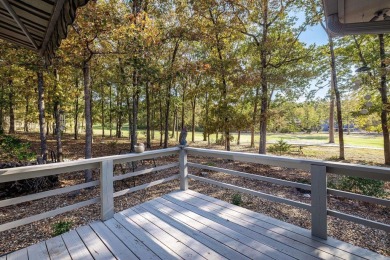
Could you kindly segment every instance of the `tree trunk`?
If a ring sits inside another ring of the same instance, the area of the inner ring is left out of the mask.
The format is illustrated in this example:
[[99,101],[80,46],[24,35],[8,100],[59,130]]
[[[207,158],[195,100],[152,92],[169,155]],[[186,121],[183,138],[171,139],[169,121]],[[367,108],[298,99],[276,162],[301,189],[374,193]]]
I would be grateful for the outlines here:
[[[86,134],[85,139],[86,137],[85,144],[85,159],[93,158],[92,157],[92,127],[91,112],[90,79],[90,66],[89,61],[84,61],[83,64],[83,70],[84,88],[85,110],[84,115],[85,113],[85,128]],[[85,182],[93,181],[92,180],[92,173],[91,169],[87,169],[84,173]]]
[[334,134],[334,128],[335,130],[334,123],[334,115],[335,101],[334,92],[332,88],[331,91],[330,101],[329,118],[329,143],[335,143]]
[[9,80],[9,113],[10,121],[9,130],[9,134],[15,134],[15,122],[14,105],[14,90],[12,84],[13,84],[12,80]]
[[162,103],[162,99],[160,95],[159,103],[160,113],[159,111],[160,117],[160,121],[159,119],[160,123],[160,147],[164,146],[163,145],[163,118]]
[[166,94],[166,107],[165,114],[164,143],[164,148],[168,148],[169,130],[169,115],[170,109],[171,89],[174,82],[173,65],[175,61],[177,53],[179,48],[180,42],[180,40],[176,40],[175,47],[172,55],[170,67],[170,77],[171,77],[168,84]]
[[110,90],[109,105],[109,124],[110,130],[109,128],[110,134],[110,139],[112,136],[112,84],[110,84]]
[[46,122],[46,135],[47,137],[50,133],[50,120],[49,118]]
[[78,90],[79,84],[78,77],[76,77],[75,86],[76,84],[76,95],[75,106],[74,123],[74,139],[77,140],[78,138],[78,125],[79,107],[79,94]]
[[[378,35],[379,41],[380,54],[381,68],[381,79],[380,83],[381,87],[380,86],[381,100],[383,105],[388,104],[387,91],[386,79],[387,81],[386,72],[386,64],[385,45],[383,33]],[[384,108],[382,108],[381,113],[381,122],[384,144],[384,151],[385,163],[386,165],[390,165],[390,142],[389,138],[388,119],[387,110]]]
[[[116,136],[117,138],[121,138],[122,134],[121,132],[122,124],[122,109],[123,111],[122,104],[122,99],[123,93],[122,88],[123,87],[119,86],[117,92],[117,115],[116,132]],[[130,124],[129,126],[129,132],[130,130]]]
[[154,140],[155,138],[155,126],[156,126],[155,122],[156,118],[155,113],[155,109],[152,109],[151,120],[151,140]]
[[183,129],[185,125],[185,95],[186,93],[187,81],[183,86],[182,100],[181,115],[181,129]]
[[240,138],[241,132],[239,129],[237,139],[237,145],[240,145]]
[[176,125],[177,113],[178,115],[177,111],[177,107],[176,104],[173,112],[173,115],[172,126],[171,137],[169,137],[173,139],[175,136]]
[[146,82],[146,90],[145,88],[146,96],[146,148],[151,148],[151,138],[150,133],[151,135],[150,126],[150,116],[151,118],[150,111],[150,105],[149,88],[149,82]]
[[128,122],[129,128],[128,126],[129,133],[130,147],[130,151],[133,152],[134,152],[134,148],[133,151],[131,147],[134,147],[132,139],[133,138],[132,133],[132,112],[130,98],[128,94],[127,93],[126,101],[127,105],[128,117]]
[[192,143],[196,142],[195,141],[195,117],[196,101],[196,93],[191,103],[192,109]]
[[38,101],[39,119],[40,139],[40,150],[41,148],[40,158],[43,163],[46,163],[47,159],[47,146],[45,130],[45,114],[44,93],[44,82],[42,70],[37,72],[38,82]]
[[55,79],[54,86],[54,96],[55,94],[54,101],[54,105],[55,125],[55,132],[57,148],[57,161],[62,163],[63,159],[62,143],[61,136],[61,124],[60,105],[60,101],[59,97],[56,92],[57,92],[58,80],[58,74],[56,69],[54,69],[54,75]]
[[265,4],[263,12],[263,19],[262,23],[263,31],[260,48],[261,48],[260,52],[261,68],[260,72],[261,84],[261,100],[260,123],[260,132],[259,153],[262,154],[266,154],[266,145],[267,123],[268,117],[267,113],[268,105],[268,99],[267,64],[267,57],[268,25],[268,1],[265,1]]
[[341,110],[341,99],[340,94],[337,83],[337,79],[335,61],[334,47],[333,40],[328,33],[330,51],[331,55],[331,73],[332,85],[335,95],[336,102],[337,118],[338,127],[339,145],[339,157],[340,161],[345,159],[344,147],[343,130],[343,126]]
[[25,102],[26,100],[25,109],[24,124],[24,132],[29,132],[28,124],[29,122],[28,123],[29,107],[29,97],[27,94],[26,97]]
[[208,145],[210,145],[210,141],[209,136],[210,135],[209,130],[209,96],[207,91],[205,94],[205,100],[206,104],[205,111],[205,125],[203,126],[204,130],[203,137],[203,141],[207,141],[206,140],[207,137]]
[[3,134],[4,132],[4,125],[3,121],[4,117],[4,112],[3,112],[5,100],[4,99],[4,85],[5,84],[1,83],[0,100],[0,134]]
[[135,148],[134,148],[137,143],[138,120],[138,116],[139,96],[139,74],[135,69],[133,72],[133,92],[132,109],[133,115],[132,113],[133,120],[132,124],[131,143],[131,150],[133,153]]
[[102,83],[101,88],[101,117],[102,133],[102,137],[105,137],[105,123],[104,106],[104,88]]
[[169,131],[169,117],[170,99],[170,87],[167,88],[166,99],[166,103],[165,118],[164,135],[164,144],[163,148],[167,148],[168,147]]
[[251,135],[250,147],[253,148],[255,147],[255,143],[254,138],[255,140],[255,135],[256,119],[258,111],[258,102],[260,87],[258,86],[257,85],[256,89],[254,101],[253,112],[252,118]]

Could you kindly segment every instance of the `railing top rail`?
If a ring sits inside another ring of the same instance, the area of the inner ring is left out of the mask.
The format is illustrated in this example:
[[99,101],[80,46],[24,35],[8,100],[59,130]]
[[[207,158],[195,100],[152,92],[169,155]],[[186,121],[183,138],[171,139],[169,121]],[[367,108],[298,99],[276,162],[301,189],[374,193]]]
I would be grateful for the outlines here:
[[0,170],[0,183],[19,180],[32,178],[53,175],[68,172],[77,171],[94,168],[98,168],[100,163],[107,160],[113,160],[114,164],[131,161],[147,159],[154,158],[158,156],[164,156],[177,153],[180,151],[180,147],[175,147],[171,148],[163,149],[149,151],[141,153],[135,153],[119,155],[99,157],[98,158],[84,159],[74,161],[51,164],[28,166],[5,169]]
[[327,173],[331,173],[351,176],[375,179],[386,181],[390,181],[390,168],[374,166],[369,166],[354,164],[334,162],[320,160],[298,159],[280,156],[258,154],[237,152],[226,151],[206,149],[201,148],[185,147],[184,149],[191,155],[208,156],[234,160],[238,161],[256,163],[289,168],[299,169],[307,171],[310,171],[311,165],[321,165],[326,166]]

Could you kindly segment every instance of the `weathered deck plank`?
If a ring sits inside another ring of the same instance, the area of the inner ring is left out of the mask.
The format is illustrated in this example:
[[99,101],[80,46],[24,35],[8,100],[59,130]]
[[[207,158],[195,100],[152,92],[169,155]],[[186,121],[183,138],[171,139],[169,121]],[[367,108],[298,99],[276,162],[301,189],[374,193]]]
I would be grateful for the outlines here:
[[62,240],[61,236],[57,236],[46,241],[46,244],[50,258],[52,259],[71,260],[71,258],[67,249],[65,245],[63,240]]
[[[216,228],[212,228],[196,220],[197,216],[193,216],[194,218],[187,216],[184,212],[180,212],[181,209],[174,204],[161,198],[158,198],[150,202],[164,211],[169,214],[173,214],[173,216],[188,225],[202,232],[223,244],[233,249],[249,258],[253,258],[252,259],[261,257],[263,259],[272,259],[272,258],[246,245],[245,243],[235,239],[225,234],[220,232]],[[185,213],[191,213],[186,211]]]
[[146,219],[153,223],[154,223],[168,233],[173,236],[184,244],[188,246],[203,257],[207,259],[224,259],[223,257],[206,246],[196,240],[190,236],[166,223],[143,208],[138,206],[133,208],[136,212]]
[[288,236],[304,244],[315,246],[328,253],[336,255],[342,259],[346,252],[350,259],[353,256],[361,257],[368,259],[380,259],[389,260],[390,258],[381,255],[366,249],[355,246],[335,239],[330,237],[326,240],[311,235],[310,230],[305,229],[252,211],[214,198],[191,190],[187,190],[186,193],[199,197],[207,201],[212,202],[217,205],[221,206],[226,210],[242,219],[254,221],[256,225],[265,225],[265,228],[275,232],[281,232],[282,235]]
[[128,259],[136,259],[137,257],[129,248],[125,246],[117,236],[113,233],[111,231],[105,224],[99,221],[90,224],[91,229],[92,228],[102,241],[116,258],[125,260]]
[[128,217],[138,225],[157,239],[162,243],[173,251],[183,259],[205,259],[198,254],[198,253],[194,251],[189,247],[165,231],[142,217],[136,212],[132,209],[128,209],[120,213]]
[[161,259],[135,236],[131,233],[124,227],[115,219],[111,219],[107,221],[106,220],[105,224],[127,247],[131,249],[134,254],[139,258],[153,260]]
[[146,233],[143,229],[133,222],[128,218],[122,214],[116,214],[115,213],[114,218],[123,226],[135,236],[151,250],[162,259],[179,259],[180,257],[154,237],[147,232]]
[[324,259],[390,259],[370,251],[330,238],[324,240],[311,236],[310,231],[263,215],[193,191],[192,190],[174,192],[115,214],[113,218],[104,222],[98,221],[29,247],[0,257],[0,260],[19,259],[130,259],[244,259],[303,259],[307,260]]
[[[179,201],[170,197],[164,197],[169,201],[175,205],[175,209],[185,212],[184,214],[201,223],[207,226],[217,230],[222,233],[241,243],[270,257],[276,259],[297,259],[293,257],[285,254],[276,250],[275,249],[248,237],[247,235],[236,231],[237,230],[232,229],[230,223],[223,223],[226,225],[221,225],[222,222],[219,223],[202,216],[196,208],[192,207],[186,207]],[[254,252],[258,255],[260,253]],[[248,255],[250,257],[252,256]]]
[[88,226],[83,226],[81,227],[76,229],[77,232],[92,255],[94,259],[115,259],[115,258],[110,251],[104,244],[92,229]]
[[242,259],[244,256],[236,251],[225,245],[220,243],[216,240],[197,230],[189,226],[177,219],[171,215],[159,210],[159,209],[152,207],[149,203],[140,205],[155,216],[164,221],[173,227],[174,227],[197,240],[206,245],[211,249],[220,254],[226,258],[231,257],[234,259]]
[[73,230],[61,235],[61,236],[67,248],[70,255],[73,260],[83,259],[88,260],[93,260],[93,258],[88,250],[75,230]]
[[29,260],[50,260],[49,254],[47,250],[47,248],[45,242],[40,242],[40,243],[33,245],[27,248]]
[[[178,197],[179,193],[174,194],[163,197],[166,199],[198,214],[203,217],[225,226],[250,238],[254,240],[269,246],[277,250],[294,258],[303,259],[309,259],[313,260],[318,258],[316,255],[312,256],[291,246],[287,243],[283,243],[263,235],[263,234],[255,232],[245,226],[238,225],[239,220],[230,218],[223,217],[209,213],[210,212],[200,210],[193,205],[203,206],[201,201],[199,201],[200,205],[192,199],[190,202],[188,199],[181,203],[179,199],[184,197]],[[323,259],[330,259],[335,257],[331,255],[324,255]]]
[[8,259],[9,260],[21,260],[28,259],[28,253],[26,248],[19,250],[12,253],[5,257],[4,255],[4,259],[0,258],[2,260]]
[[[310,246],[288,237],[273,231],[274,227],[270,230],[246,221],[239,213],[236,216],[227,214],[228,209],[219,206],[194,196],[192,196],[187,193],[175,193],[167,195],[170,197],[176,198],[189,204],[195,209],[200,211],[204,216],[229,226],[233,229],[240,230],[245,234],[253,239],[260,240],[268,245],[288,254],[294,257],[298,257],[301,259],[310,259],[314,258],[331,259],[337,256],[318,249],[314,246]],[[283,229],[280,233],[285,233]],[[254,221],[255,224],[260,221]]]

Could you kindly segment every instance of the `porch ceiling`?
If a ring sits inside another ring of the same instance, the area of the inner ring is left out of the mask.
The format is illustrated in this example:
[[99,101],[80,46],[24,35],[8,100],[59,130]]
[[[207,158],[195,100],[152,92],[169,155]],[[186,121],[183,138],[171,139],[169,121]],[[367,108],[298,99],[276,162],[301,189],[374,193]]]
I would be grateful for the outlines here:
[[77,8],[86,4],[90,0],[0,0],[0,38],[26,48],[36,51],[48,61],[53,57],[55,51],[59,46],[62,39],[66,38],[67,32],[67,26],[74,21]]
[[360,1],[352,0],[323,0],[325,15],[329,31],[335,36],[338,36],[354,34],[377,34],[390,32],[390,0],[358,0]]

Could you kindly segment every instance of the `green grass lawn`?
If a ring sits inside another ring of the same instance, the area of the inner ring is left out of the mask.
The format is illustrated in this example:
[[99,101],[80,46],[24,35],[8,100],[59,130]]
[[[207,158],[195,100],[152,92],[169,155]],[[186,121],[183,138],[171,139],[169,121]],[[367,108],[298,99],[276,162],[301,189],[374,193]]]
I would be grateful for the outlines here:
[[[288,142],[293,143],[301,143],[320,144],[324,144],[328,143],[328,133],[314,133],[308,134],[304,133],[288,134],[281,134],[267,133],[267,142],[271,143],[282,139]],[[348,136],[345,132],[344,137],[345,145],[367,147],[379,148],[383,148],[383,139],[381,135],[377,135],[358,133],[352,133]],[[240,143],[243,145],[250,143],[250,133],[241,133]],[[203,132],[195,132],[195,142],[203,141]],[[94,126],[93,130],[95,135],[102,135],[102,130],[101,126]],[[144,129],[138,130],[138,136],[141,140],[146,138],[146,134]],[[129,137],[128,127],[124,126],[122,129],[123,137]],[[237,138],[237,133],[233,133],[234,141],[233,139],[232,145],[236,144]],[[216,139],[216,135],[214,134],[210,136],[211,143],[214,143]],[[159,131],[155,131],[155,140],[159,140],[160,136]],[[192,134],[190,131],[188,134],[187,140],[190,141],[192,140]],[[255,139],[256,146],[259,142],[259,136],[260,135],[256,134]],[[105,136],[109,136],[109,129],[105,128]],[[336,145],[338,142],[338,137],[336,133],[335,137]],[[114,137],[116,133],[114,129],[112,133]],[[171,130],[169,134],[171,135]],[[219,139],[221,136],[219,134]]]

